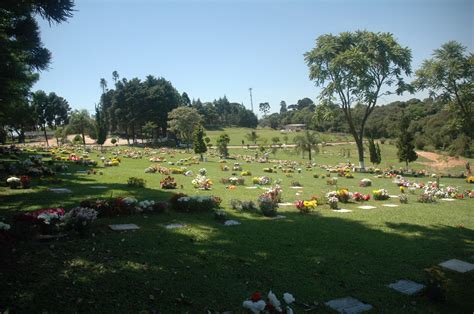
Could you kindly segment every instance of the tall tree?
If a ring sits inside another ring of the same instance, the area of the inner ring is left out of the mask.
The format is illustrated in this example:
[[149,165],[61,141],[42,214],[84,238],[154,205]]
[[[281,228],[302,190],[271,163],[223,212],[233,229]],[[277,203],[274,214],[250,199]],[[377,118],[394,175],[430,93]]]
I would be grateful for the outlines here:
[[106,94],[105,93],[107,89],[107,81],[103,78],[101,78],[100,81],[100,86],[102,90],[102,94]]
[[119,79],[119,75],[117,71],[113,71],[112,74],[112,78],[114,82],[115,85]]
[[4,127],[3,114],[9,108],[13,110],[18,103],[27,101],[29,91],[38,78],[37,71],[47,70],[52,55],[43,45],[41,41],[39,27],[35,17],[37,15],[51,23],[62,23],[72,16],[74,4],[72,0],[47,1],[43,0],[13,1],[0,1],[0,114],[0,127]]
[[461,123],[462,131],[470,137],[474,137],[473,117],[474,113],[474,53],[467,53],[467,48],[461,44],[455,41],[449,41],[434,51],[432,58],[425,60],[420,68],[415,72],[416,78],[413,85],[419,90],[429,90],[431,96],[438,97],[452,104],[456,113]]
[[266,103],[260,103],[259,105],[259,109],[265,117],[269,112],[270,110],[270,106],[268,102],[264,102]]
[[176,134],[178,138],[185,142],[189,149],[189,145],[192,141],[195,128],[201,123],[202,119],[201,115],[197,111],[197,110],[191,107],[179,107],[172,110],[169,114],[169,118],[168,122],[170,130],[171,130]]
[[[397,85],[396,92],[400,94],[409,87],[403,81],[403,75],[409,75],[411,71],[411,52],[409,48],[400,46],[390,33],[376,33],[366,31],[346,32],[337,35],[324,35],[317,38],[315,48],[305,54],[305,59],[310,70],[310,79],[314,80],[317,86],[323,87],[320,97],[324,99],[330,99],[336,96],[349,126],[349,130],[357,144],[360,168],[365,170],[363,141],[366,121],[374,109],[380,96],[394,92],[389,90],[392,85]],[[353,106],[359,102],[365,106],[360,120],[357,124],[354,118]]]
[[94,131],[94,122],[90,116],[87,110],[83,109],[84,110],[75,110],[71,115],[68,127],[67,133],[80,133],[82,137],[84,147],[86,144],[85,139],[85,135],[90,133]]
[[259,137],[256,131],[251,131],[251,132],[245,135],[246,139],[249,141],[254,143],[255,146],[256,144],[256,143]]
[[308,152],[309,161],[313,160],[312,159],[312,151],[315,151],[315,154],[319,152],[318,144],[320,143],[320,139],[316,133],[308,130],[306,130],[303,134],[299,134],[293,138],[296,145],[295,147],[296,151],[301,152],[303,157],[305,152]]
[[103,106],[101,104],[97,106],[95,106],[95,123],[97,138],[97,144],[101,145],[101,150],[107,138],[108,132],[108,123]]
[[400,162],[406,162],[406,167],[408,170],[408,163],[417,160],[418,156],[415,151],[415,147],[413,143],[414,138],[412,133],[409,131],[410,121],[407,116],[403,115],[400,123],[399,134],[396,145],[398,150],[397,151],[397,155]]
[[203,128],[202,125],[197,125],[194,131],[194,140],[193,145],[194,151],[196,154],[200,154],[200,159],[202,162],[203,158],[203,153],[207,152],[207,147],[205,142],[204,139],[205,133]]
[[287,106],[286,102],[282,100],[280,103],[280,114],[286,113],[288,110],[287,111]]
[[377,147],[372,137],[371,136],[368,140],[369,150],[370,162],[375,165],[376,165],[380,164],[379,155],[377,151]]
[[217,140],[217,148],[219,152],[222,157],[227,158],[228,156],[228,145],[230,141],[230,137],[225,133],[224,133],[220,135]]

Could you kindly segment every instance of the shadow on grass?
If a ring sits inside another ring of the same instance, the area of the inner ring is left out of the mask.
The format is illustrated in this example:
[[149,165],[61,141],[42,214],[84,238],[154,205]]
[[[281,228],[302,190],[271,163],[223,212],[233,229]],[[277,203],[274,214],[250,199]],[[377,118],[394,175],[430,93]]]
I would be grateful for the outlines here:
[[[472,247],[474,234],[472,230],[441,226],[431,227],[406,224],[388,224],[389,233],[357,221],[320,215],[306,216],[294,213],[285,213],[287,220],[272,220],[251,214],[235,215],[242,225],[226,227],[213,221],[211,214],[189,214],[167,213],[147,217],[141,215],[99,220],[92,232],[96,234],[85,239],[73,238],[53,243],[25,243],[4,256],[5,260],[15,260],[8,269],[3,268],[0,275],[2,304],[13,312],[44,311],[87,312],[138,312],[143,310],[167,313],[203,313],[208,309],[241,311],[240,305],[252,292],[273,290],[280,295],[287,291],[293,293],[299,302],[327,301],[331,299],[350,295],[374,305],[376,312],[403,313],[407,311],[420,312],[468,312],[474,305],[469,293],[473,289],[474,275],[470,273],[460,275],[450,272],[446,273],[452,280],[447,303],[441,304],[432,303],[422,296],[412,297],[401,295],[385,286],[401,278],[426,283],[423,269],[451,258],[468,259],[474,252]],[[115,233],[107,229],[107,224],[112,223],[136,223],[142,228],[134,232]],[[169,230],[163,226],[171,222],[186,223],[186,228]],[[317,310],[323,312],[328,310],[320,304]],[[298,304],[295,308],[299,313],[303,308]]]

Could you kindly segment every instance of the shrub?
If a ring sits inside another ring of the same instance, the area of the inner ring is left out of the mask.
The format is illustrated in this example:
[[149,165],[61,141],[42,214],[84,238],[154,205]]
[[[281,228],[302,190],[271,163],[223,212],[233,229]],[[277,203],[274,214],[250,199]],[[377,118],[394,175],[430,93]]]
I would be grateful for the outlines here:
[[177,211],[184,212],[200,212],[211,211],[218,208],[220,204],[221,200],[220,198],[212,196],[182,196],[173,200],[173,209]]
[[168,176],[166,177],[160,181],[160,187],[163,189],[175,189],[177,184],[174,178],[170,176]]
[[236,199],[232,199],[230,202],[231,208],[239,212],[256,212],[257,210],[257,208],[254,202],[252,201],[243,201]]
[[141,187],[141,188],[145,187],[146,182],[143,178],[131,177],[130,177],[127,182],[128,186],[135,187]]

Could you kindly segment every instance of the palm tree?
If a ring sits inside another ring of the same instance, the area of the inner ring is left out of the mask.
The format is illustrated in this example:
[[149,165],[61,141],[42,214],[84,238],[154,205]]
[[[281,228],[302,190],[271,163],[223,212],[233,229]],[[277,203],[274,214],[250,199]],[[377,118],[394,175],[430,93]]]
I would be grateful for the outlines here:
[[103,94],[104,94],[107,88],[107,81],[103,78],[101,78],[100,81],[100,86],[102,89]]
[[313,151],[318,154],[319,150],[318,145],[320,142],[320,140],[318,136],[315,132],[311,132],[307,130],[302,134],[298,135],[294,137],[294,141],[296,145],[295,150],[302,153],[302,157],[304,158],[304,152],[308,151],[309,155],[309,159],[311,162],[312,158],[312,151]]

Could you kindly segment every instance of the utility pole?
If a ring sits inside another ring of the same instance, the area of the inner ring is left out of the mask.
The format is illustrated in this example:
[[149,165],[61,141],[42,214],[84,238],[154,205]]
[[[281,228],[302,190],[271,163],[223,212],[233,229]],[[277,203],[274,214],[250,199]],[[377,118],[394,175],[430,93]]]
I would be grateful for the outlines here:
[[252,92],[252,88],[249,88],[250,95],[251,107],[252,112],[254,112],[253,105]]

